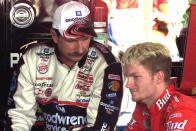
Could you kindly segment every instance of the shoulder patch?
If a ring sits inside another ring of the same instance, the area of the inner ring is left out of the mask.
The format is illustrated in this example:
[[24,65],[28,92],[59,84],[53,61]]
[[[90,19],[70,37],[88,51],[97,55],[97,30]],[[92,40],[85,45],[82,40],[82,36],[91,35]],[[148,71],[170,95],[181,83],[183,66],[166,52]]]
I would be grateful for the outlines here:
[[39,42],[32,44],[28,46],[26,46],[28,47],[20,51],[24,54],[29,50],[38,46],[43,45],[50,47],[54,47],[56,45],[52,42],[54,41],[47,41],[49,42],[45,41],[47,42]]
[[104,45],[95,41],[92,41],[91,44],[91,46],[97,49],[100,53],[100,55],[101,53],[108,65],[109,65],[115,62],[117,62],[114,56],[108,48]]

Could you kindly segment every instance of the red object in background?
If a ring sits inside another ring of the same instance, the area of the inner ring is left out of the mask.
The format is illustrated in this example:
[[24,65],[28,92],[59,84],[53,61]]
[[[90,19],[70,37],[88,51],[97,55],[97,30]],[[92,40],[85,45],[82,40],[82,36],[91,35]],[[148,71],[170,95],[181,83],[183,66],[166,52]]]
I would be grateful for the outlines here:
[[168,0],[153,0],[153,8],[159,10],[157,11],[162,11],[160,9],[160,5],[163,4],[167,4],[168,2]]
[[196,23],[196,5],[192,4],[190,8],[189,24],[188,29],[188,33],[186,47],[185,55],[184,59],[184,63],[182,77],[181,79],[180,90],[185,93],[191,95],[192,93],[192,89],[195,88],[196,88]]
[[116,9],[125,9],[134,8],[138,8],[138,0],[116,0]]
[[101,0],[94,0],[93,3],[93,19],[95,32],[106,32],[107,34],[108,17],[108,11],[107,4]]

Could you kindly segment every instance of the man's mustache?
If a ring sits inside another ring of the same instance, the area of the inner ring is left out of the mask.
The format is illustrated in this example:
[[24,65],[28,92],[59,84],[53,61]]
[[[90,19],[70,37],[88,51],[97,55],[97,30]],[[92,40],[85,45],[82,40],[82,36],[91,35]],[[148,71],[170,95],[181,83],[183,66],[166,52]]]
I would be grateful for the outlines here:
[[71,54],[71,56],[80,57],[80,56],[84,56],[85,55],[85,51],[84,53],[82,53],[75,52]]

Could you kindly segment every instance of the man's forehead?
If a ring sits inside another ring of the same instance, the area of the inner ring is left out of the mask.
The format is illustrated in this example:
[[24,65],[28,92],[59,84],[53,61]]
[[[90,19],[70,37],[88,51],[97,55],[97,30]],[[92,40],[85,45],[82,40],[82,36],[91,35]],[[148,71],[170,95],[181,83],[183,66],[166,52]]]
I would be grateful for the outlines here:
[[137,70],[138,66],[136,65],[128,64],[130,65],[125,65],[124,75],[125,73],[125,75],[136,74],[138,72],[138,68]]
[[127,75],[134,74],[132,75],[137,74],[141,72],[141,70],[146,70],[146,68],[141,64],[137,62],[138,63],[129,64],[125,65],[124,68],[124,73]]

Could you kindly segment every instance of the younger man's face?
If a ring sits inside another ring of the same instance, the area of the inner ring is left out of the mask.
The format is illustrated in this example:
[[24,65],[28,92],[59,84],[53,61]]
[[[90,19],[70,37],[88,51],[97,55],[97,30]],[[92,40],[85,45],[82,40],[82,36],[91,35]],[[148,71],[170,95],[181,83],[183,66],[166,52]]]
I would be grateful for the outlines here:
[[129,65],[125,65],[125,75],[127,79],[126,87],[129,88],[130,91],[132,95],[132,100],[136,102],[140,102],[145,103],[152,100],[155,96],[156,92],[156,84],[154,78],[154,76],[142,65],[137,62],[136,63]]

